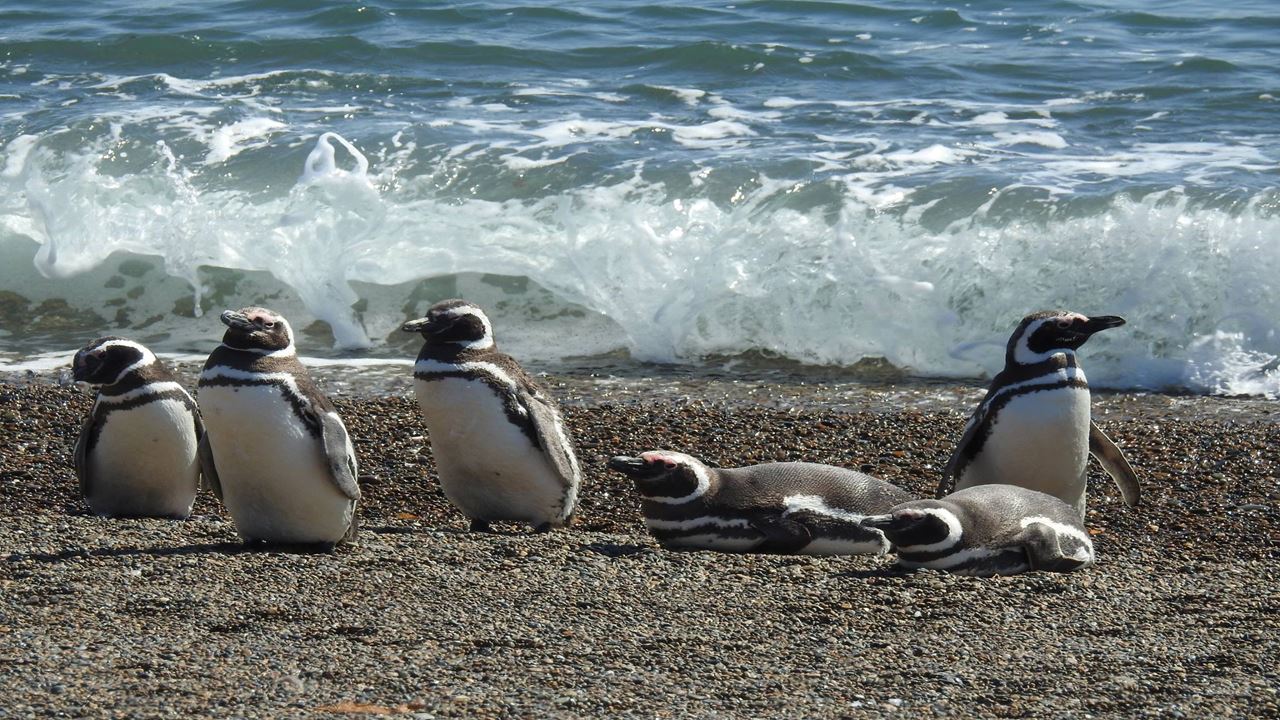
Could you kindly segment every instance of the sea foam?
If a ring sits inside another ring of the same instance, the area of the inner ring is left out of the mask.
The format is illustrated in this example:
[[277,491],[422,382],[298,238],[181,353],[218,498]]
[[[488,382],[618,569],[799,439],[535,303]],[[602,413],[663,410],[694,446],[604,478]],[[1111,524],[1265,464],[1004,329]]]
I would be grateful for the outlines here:
[[[1008,332],[1023,313],[1048,306],[1125,315],[1130,325],[1101,335],[1087,346],[1090,379],[1100,385],[1271,394],[1280,387],[1267,364],[1280,354],[1272,319],[1280,315],[1280,251],[1267,241],[1280,231],[1274,192],[1215,204],[1176,189],[1072,206],[1033,186],[1012,186],[973,201],[917,195],[918,189],[885,183],[921,166],[973,161],[973,152],[935,144],[880,153],[879,168],[808,182],[710,167],[681,183],[636,164],[631,175],[551,193],[491,200],[448,193],[448,175],[409,172],[425,150],[400,136],[377,150],[377,161],[336,133],[324,133],[314,142],[286,191],[260,193],[196,183],[193,169],[161,141],[150,167],[124,176],[103,172],[103,152],[56,152],[25,136],[10,142],[2,166],[12,199],[3,207],[4,245],[35,243],[34,274],[9,267],[4,286],[34,303],[59,299],[101,312],[110,290],[76,284],[118,251],[159,258],[164,274],[179,281],[127,300],[123,333],[160,333],[158,342],[191,345],[190,318],[213,300],[236,306],[260,297],[297,316],[300,327],[322,319],[337,346],[390,354],[407,352],[395,328],[434,299],[420,283],[432,277],[449,281],[439,292],[479,292],[527,355],[561,357],[624,349],[638,359],[672,363],[749,352],[819,364],[848,364],[875,357],[922,376],[988,376],[999,369]],[[544,150],[630,134],[625,125],[570,121],[533,130]],[[463,157],[482,163],[495,148],[491,143],[434,150],[437,164]],[[533,156],[524,164],[494,159],[500,172],[537,171],[562,156]],[[516,322],[555,328],[554,332],[521,332]],[[708,133],[708,139],[735,134],[730,123]],[[218,333],[213,317],[196,323],[203,333]],[[186,284],[187,320],[174,290]]]

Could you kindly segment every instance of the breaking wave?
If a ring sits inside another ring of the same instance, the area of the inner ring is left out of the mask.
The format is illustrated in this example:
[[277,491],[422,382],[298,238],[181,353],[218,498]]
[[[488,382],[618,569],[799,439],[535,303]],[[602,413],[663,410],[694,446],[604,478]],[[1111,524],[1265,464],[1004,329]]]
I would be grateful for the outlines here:
[[[110,168],[119,133],[107,135],[88,150],[64,150],[29,135],[10,141],[0,166],[6,199],[0,209],[0,249],[4,256],[4,339],[14,350],[63,343],[69,348],[101,331],[135,335],[164,349],[198,350],[219,334],[216,318],[202,313],[254,301],[291,314],[313,352],[330,345],[375,356],[411,355],[412,339],[399,336],[398,325],[440,298],[461,293],[492,308],[504,345],[526,356],[551,359],[625,351],[640,361],[689,362],[710,356],[748,354],[822,365],[849,365],[874,357],[920,376],[973,377],[998,371],[1006,334],[1023,313],[1048,306],[1126,316],[1129,325],[1091,340],[1086,365],[1095,384],[1132,388],[1183,388],[1201,392],[1275,394],[1280,382],[1273,370],[1280,352],[1274,319],[1280,316],[1278,195],[1266,190],[1243,196],[1195,194],[1182,188],[1071,198],[1021,183],[983,192],[966,185],[922,186],[889,203],[858,173],[807,180],[771,177],[739,163],[678,173],[638,163],[600,183],[521,193],[490,199],[453,191],[461,147],[423,149],[399,133],[368,154],[330,131],[308,146],[280,153],[295,164],[256,188],[212,182],[191,167],[268,150],[272,126],[258,122],[209,138],[209,153],[182,158],[162,139],[125,174]],[[539,164],[482,147],[466,172],[512,183],[536,183]],[[881,161],[892,169],[951,160],[939,150]]]

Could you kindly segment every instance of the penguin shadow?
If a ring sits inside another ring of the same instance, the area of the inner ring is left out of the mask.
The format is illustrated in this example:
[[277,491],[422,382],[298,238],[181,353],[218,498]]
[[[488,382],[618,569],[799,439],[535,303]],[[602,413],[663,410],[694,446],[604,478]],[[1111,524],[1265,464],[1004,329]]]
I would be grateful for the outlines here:
[[874,579],[905,578],[914,574],[913,570],[901,568],[893,564],[871,568],[846,570],[834,574],[837,577],[862,580]]
[[581,545],[580,548],[613,559],[627,557],[653,550],[649,547],[644,545],[595,542]]
[[244,544],[236,542],[221,542],[174,546],[152,547],[131,546],[91,549],[69,549],[54,553],[14,553],[7,556],[9,562],[59,563],[77,559],[96,557],[162,557],[204,554],[237,554],[249,551]]

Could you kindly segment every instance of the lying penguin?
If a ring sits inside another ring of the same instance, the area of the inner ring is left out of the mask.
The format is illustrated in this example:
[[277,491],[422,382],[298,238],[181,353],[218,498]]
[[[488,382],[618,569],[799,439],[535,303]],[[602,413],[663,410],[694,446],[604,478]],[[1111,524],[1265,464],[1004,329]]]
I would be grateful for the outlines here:
[[734,552],[825,555],[885,553],[891,546],[880,530],[859,523],[864,516],[882,513],[913,498],[904,490],[866,474],[833,466],[796,462],[772,463],[739,468],[712,468],[691,456],[671,451],[647,451],[637,457],[617,456],[608,461],[609,467],[631,477],[642,497],[641,510],[650,533],[666,548]]
[[1094,550],[1088,533],[1074,508],[1054,496],[1014,485],[988,484],[964,489],[940,499],[917,500],[898,505],[885,514],[863,518],[863,526],[881,531],[893,544],[899,566],[910,569],[929,568],[976,576],[1007,575],[1033,571],[1069,572],[1094,563]]

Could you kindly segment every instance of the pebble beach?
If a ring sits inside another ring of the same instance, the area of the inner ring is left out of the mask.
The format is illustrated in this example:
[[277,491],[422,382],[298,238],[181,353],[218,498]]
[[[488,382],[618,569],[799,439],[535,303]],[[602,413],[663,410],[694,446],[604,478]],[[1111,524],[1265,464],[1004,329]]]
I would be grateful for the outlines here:
[[[496,534],[472,534],[440,493],[425,431],[411,399],[401,392],[335,396],[361,459],[362,531],[357,544],[326,555],[243,550],[222,507],[203,491],[190,521],[106,520],[89,515],[79,497],[70,456],[91,396],[56,383],[12,377],[0,385],[0,512],[6,528],[0,538],[0,717],[647,717],[1273,717],[1280,713],[1280,426],[1264,402],[1218,398],[1107,394],[1095,397],[1095,419],[1125,451],[1143,481],[1144,506],[1129,511],[1096,465],[1091,467],[1089,526],[1100,560],[1083,572],[981,579],[893,569],[890,557],[786,557],[663,551],[645,534],[632,488],[603,464],[611,454],[657,448],[688,450],[725,466],[780,460],[808,460],[862,469],[929,497],[972,403],[897,410],[880,401],[892,388],[824,405],[822,387],[777,387],[787,403],[760,404],[724,396],[655,401],[552,375],[542,381],[562,401],[586,474],[578,522],[572,529],[534,536],[523,527],[498,525]],[[955,389],[956,396],[981,395],[974,387]]]

